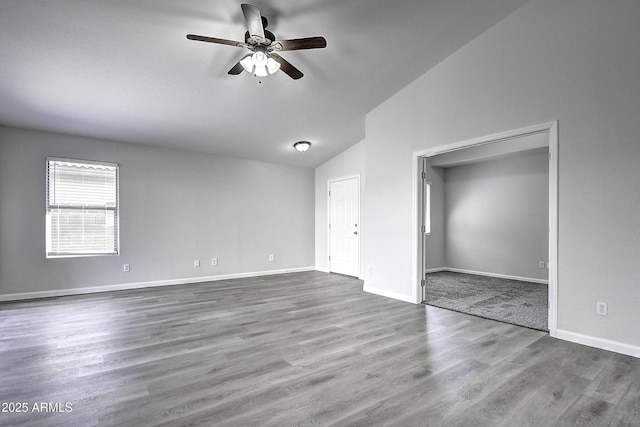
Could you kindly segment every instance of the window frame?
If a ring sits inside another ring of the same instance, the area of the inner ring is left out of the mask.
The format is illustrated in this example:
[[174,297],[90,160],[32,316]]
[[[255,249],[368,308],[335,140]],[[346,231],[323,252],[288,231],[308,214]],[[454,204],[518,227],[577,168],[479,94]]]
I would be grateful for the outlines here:
[[[119,174],[120,168],[119,164],[111,162],[79,159],[62,157],[47,156],[45,164],[45,254],[47,259],[87,257],[114,256],[120,256],[120,226],[119,222],[120,216],[120,192],[119,190],[120,178]],[[81,165],[95,165],[110,168],[115,168],[115,206],[112,207],[108,206],[97,208],[88,207],[85,205],[72,205],[64,206],[63,209],[79,209],[103,212],[110,211],[114,211],[114,229],[113,236],[115,243],[115,247],[113,252],[56,252],[51,251],[52,239],[52,232],[51,215],[52,209],[60,209],[62,206],[56,206],[52,208],[49,198],[50,192],[49,173],[49,169],[51,162],[56,162],[73,163]]]
[[424,211],[423,222],[423,230],[424,234],[429,235],[431,234],[431,197],[432,183],[425,180],[423,186],[424,184],[423,193],[423,207]]

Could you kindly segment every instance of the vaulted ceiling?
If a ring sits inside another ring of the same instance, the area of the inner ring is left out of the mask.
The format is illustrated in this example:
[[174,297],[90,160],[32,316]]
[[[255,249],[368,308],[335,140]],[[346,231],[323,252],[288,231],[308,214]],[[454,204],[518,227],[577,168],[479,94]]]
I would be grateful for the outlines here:
[[[306,74],[298,81],[281,72],[262,79],[262,83],[246,72],[234,77],[226,73],[246,52],[234,47],[190,41],[184,36],[189,33],[244,41],[245,24],[238,0],[177,1],[173,0],[0,0],[0,124],[131,143],[146,144],[305,167],[315,167],[365,138],[365,113],[520,7],[526,0],[252,0],[269,20],[269,28],[280,40],[321,35],[327,39],[326,49],[283,52],[282,56]],[[292,144],[300,140],[312,141],[312,149],[304,154],[293,151]]]

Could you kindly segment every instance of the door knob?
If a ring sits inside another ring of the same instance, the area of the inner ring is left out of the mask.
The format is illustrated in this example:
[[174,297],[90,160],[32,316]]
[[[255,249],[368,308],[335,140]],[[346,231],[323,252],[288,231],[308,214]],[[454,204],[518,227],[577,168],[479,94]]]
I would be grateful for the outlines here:
[[354,231],[353,234],[356,235],[359,233],[356,231]]

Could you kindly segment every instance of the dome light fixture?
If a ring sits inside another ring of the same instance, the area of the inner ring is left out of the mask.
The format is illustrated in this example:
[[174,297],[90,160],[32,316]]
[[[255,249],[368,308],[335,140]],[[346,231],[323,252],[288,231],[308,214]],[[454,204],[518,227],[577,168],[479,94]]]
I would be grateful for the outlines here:
[[300,141],[298,142],[297,142],[293,145],[296,150],[300,152],[304,152],[310,149],[311,143],[307,141]]

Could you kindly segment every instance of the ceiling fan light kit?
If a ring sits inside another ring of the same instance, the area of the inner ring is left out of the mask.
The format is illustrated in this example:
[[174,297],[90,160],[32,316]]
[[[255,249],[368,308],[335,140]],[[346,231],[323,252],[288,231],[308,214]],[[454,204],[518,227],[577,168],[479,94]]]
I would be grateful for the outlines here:
[[257,77],[263,77],[276,73],[280,68],[280,64],[272,58],[267,56],[264,52],[260,51],[254,52],[256,53],[246,55],[240,62],[245,71]]
[[300,141],[298,142],[297,142],[293,145],[296,150],[300,152],[305,152],[310,149],[311,143],[307,141]]
[[190,40],[227,45],[248,49],[254,53],[247,54],[229,70],[227,74],[236,75],[241,74],[243,70],[257,77],[265,77],[281,70],[294,80],[302,78],[304,74],[276,52],[296,50],[326,48],[326,40],[321,36],[287,40],[277,40],[274,34],[266,29],[268,21],[261,13],[257,7],[249,4],[242,4],[241,6],[247,29],[244,42],[190,34],[185,37]]

